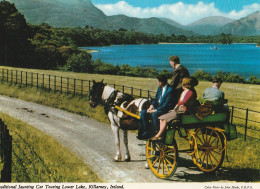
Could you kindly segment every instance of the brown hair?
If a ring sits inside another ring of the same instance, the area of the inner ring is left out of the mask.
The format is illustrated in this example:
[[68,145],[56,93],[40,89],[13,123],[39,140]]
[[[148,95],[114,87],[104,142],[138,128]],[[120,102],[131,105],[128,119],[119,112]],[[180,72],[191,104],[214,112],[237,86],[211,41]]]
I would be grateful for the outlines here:
[[198,81],[197,78],[193,77],[184,77],[182,80],[182,82],[183,86],[189,89],[193,88],[198,85]]
[[215,83],[223,83],[223,81],[221,77],[217,76],[215,76],[214,78],[213,76],[212,82]]
[[179,57],[177,56],[173,56],[168,59],[171,61],[173,61],[177,64],[181,63],[180,62]]

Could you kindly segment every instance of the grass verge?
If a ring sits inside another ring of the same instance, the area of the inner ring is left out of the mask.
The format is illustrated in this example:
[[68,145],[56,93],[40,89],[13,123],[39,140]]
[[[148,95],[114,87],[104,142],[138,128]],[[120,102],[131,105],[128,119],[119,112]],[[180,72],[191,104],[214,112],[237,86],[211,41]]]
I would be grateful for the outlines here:
[[19,120],[13,118],[7,115],[0,113],[0,117],[5,123],[10,131],[13,139],[12,166],[12,182],[103,182],[83,161],[54,139],[35,128]]

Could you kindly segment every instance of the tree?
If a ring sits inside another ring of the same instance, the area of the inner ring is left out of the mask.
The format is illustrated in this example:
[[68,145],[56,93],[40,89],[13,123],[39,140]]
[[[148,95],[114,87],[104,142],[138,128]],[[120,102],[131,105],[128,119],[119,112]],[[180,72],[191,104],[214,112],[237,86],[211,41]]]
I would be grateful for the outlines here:
[[19,13],[14,4],[7,1],[1,1],[0,4],[0,50],[1,48],[0,55],[0,65],[17,66],[22,66],[20,67],[26,66],[27,62],[28,55],[28,51],[31,47],[28,39],[30,36],[29,26],[28,26],[24,17],[21,13]]
[[82,72],[91,73],[93,72],[93,68],[91,62],[91,55],[88,53],[83,51],[78,54],[73,54],[67,61],[67,63],[65,67],[67,71]]

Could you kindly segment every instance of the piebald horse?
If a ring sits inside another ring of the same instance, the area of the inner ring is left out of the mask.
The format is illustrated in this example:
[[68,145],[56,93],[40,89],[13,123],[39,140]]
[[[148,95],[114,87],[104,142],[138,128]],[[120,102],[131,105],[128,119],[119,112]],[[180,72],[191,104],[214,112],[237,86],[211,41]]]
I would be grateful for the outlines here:
[[116,105],[134,114],[138,115],[143,110],[148,108],[150,104],[147,99],[143,98],[134,99],[131,95],[125,94],[109,86],[102,81],[100,82],[95,82],[93,79],[93,85],[90,91],[90,103],[91,107],[95,107],[99,104],[103,105],[110,121],[112,130],[113,131],[116,147],[116,156],[114,157],[114,161],[121,161],[122,159],[120,147],[120,140],[119,129],[123,129],[123,139],[126,151],[125,157],[124,161],[130,161],[131,157],[130,158],[130,153],[128,149],[128,137],[127,139],[128,130],[137,130],[139,125],[139,120],[122,112],[115,108]]

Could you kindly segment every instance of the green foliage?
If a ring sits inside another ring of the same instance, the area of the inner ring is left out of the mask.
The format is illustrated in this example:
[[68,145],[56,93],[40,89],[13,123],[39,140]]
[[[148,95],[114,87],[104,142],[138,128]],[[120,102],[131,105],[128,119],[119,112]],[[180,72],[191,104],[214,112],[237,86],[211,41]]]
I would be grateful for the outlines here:
[[195,71],[195,72],[192,76],[198,79],[199,80],[207,81],[211,81],[212,79],[212,75],[211,77],[210,73],[206,72],[203,70],[199,70]]
[[260,84],[260,79],[259,79],[255,76],[250,76],[247,82],[251,84]]
[[93,71],[93,67],[91,63],[91,55],[88,53],[83,51],[78,54],[74,54],[70,57],[68,58],[67,63],[65,67],[66,70],[76,72],[81,72],[92,73]]
[[30,44],[27,37],[30,37],[30,33],[29,28],[23,15],[19,13],[14,5],[7,1],[1,1],[0,4],[0,60],[0,65],[6,65],[13,66],[18,65],[22,67],[26,66],[27,62],[28,55],[30,54]]
[[117,75],[119,70],[120,70],[120,67],[118,66],[114,66],[111,64],[107,64],[100,61],[102,60],[98,59],[92,62],[94,63],[92,63],[93,69],[93,73],[107,74],[116,75]]

